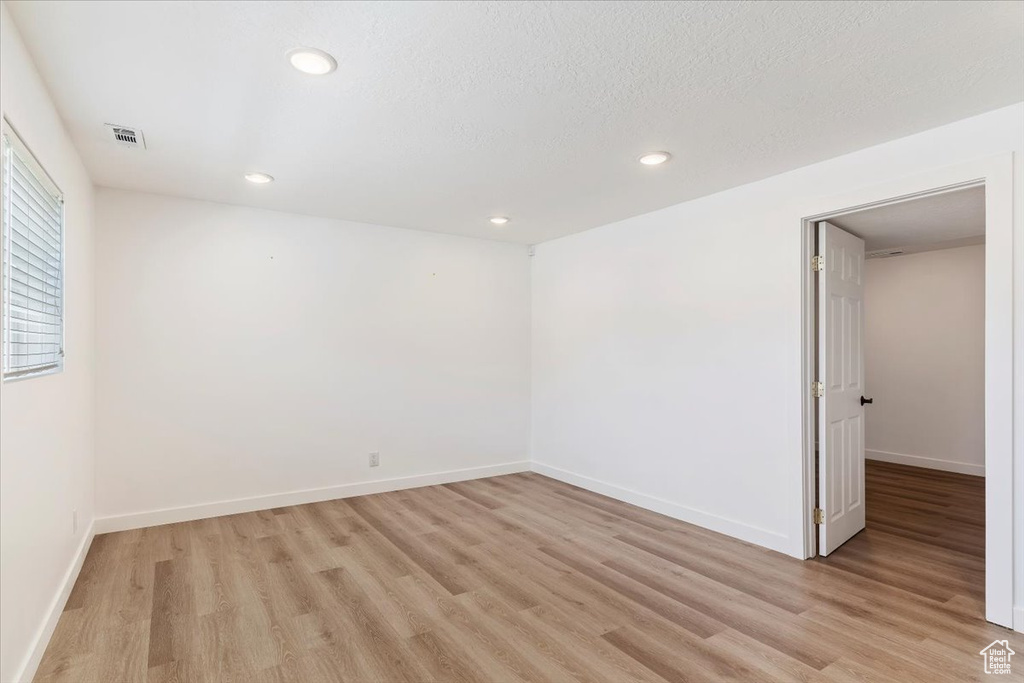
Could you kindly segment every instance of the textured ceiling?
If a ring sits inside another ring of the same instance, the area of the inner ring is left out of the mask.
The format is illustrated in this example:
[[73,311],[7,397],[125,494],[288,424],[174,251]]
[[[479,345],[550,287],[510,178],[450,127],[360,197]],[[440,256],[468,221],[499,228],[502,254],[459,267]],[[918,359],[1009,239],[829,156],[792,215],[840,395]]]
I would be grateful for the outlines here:
[[970,243],[979,243],[985,232],[985,187],[975,187],[930,196],[846,215],[829,221],[865,240],[865,249],[869,252],[882,249],[906,248],[907,252],[946,246],[963,246]]
[[[390,225],[532,243],[601,225],[1024,100],[1024,2],[795,2],[791,3],[655,2],[7,2],[96,184]],[[323,48],[338,58],[338,71],[320,79],[292,71],[283,55],[300,44]],[[150,149],[135,152],[105,139],[105,122],[141,127]],[[662,148],[676,155],[664,168],[636,164],[639,153]],[[255,187],[241,180],[248,170],[266,170],[278,181]],[[513,220],[499,229],[486,221],[493,214],[508,214]]]

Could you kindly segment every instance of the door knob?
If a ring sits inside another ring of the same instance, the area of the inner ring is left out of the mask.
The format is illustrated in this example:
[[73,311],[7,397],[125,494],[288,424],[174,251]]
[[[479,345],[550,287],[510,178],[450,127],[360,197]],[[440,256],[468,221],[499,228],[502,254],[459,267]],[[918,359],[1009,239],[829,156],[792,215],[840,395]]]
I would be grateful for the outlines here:
[[872,404],[873,402],[873,398],[866,398],[863,396],[860,397],[860,402],[862,406],[866,404]]

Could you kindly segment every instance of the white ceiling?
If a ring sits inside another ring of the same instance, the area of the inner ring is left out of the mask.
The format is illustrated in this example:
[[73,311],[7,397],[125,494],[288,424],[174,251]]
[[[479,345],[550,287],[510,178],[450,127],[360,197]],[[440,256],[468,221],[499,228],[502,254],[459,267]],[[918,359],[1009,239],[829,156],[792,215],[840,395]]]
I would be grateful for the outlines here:
[[908,253],[933,249],[980,243],[985,235],[985,188],[980,186],[925,197],[862,211],[830,220],[835,225],[864,239],[866,252],[885,249],[902,248]]
[[[389,225],[533,243],[636,215],[1023,100],[1024,2],[797,2],[793,3],[653,2],[12,2],[7,3],[97,184]],[[339,70],[321,79],[294,72],[283,55],[302,44],[323,48],[338,58]],[[121,148],[104,138],[106,122],[140,127],[150,148],[144,152]],[[664,167],[644,167],[635,162],[642,151],[669,149],[676,157]],[[241,178],[249,170],[263,170],[278,178],[274,184],[253,187]],[[495,228],[485,220],[496,213],[512,216],[508,225]]]

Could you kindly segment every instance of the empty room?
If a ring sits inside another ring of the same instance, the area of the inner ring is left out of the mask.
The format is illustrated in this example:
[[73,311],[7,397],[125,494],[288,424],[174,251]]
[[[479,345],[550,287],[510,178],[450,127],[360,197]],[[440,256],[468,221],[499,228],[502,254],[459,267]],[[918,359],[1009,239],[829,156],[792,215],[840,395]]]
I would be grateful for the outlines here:
[[1019,680],[1024,670],[1024,2],[639,2],[0,1],[0,299],[0,683],[240,682],[814,682]]

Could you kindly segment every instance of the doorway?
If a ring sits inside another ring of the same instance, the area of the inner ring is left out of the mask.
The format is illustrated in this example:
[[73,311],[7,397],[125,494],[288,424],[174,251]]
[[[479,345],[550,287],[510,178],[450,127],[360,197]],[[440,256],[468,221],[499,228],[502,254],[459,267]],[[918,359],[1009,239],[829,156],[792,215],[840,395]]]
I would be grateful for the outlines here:
[[[984,193],[985,216],[984,363],[984,460],[987,477],[984,483],[984,603],[986,620],[1013,628],[1013,566],[1012,371],[1012,166],[1009,154],[969,163],[850,192],[842,197],[818,200],[803,216],[803,336],[802,345],[803,447],[801,527],[805,558],[818,555],[818,526],[815,522],[818,490],[816,427],[819,417],[817,377],[818,337],[814,273],[811,268],[821,223],[841,224],[843,219],[875,209],[975,189]],[[863,458],[851,464],[861,466],[860,471],[847,469],[851,482],[865,481]],[[871,399],[869,386],[858,398]],[[853,445],[854,452],[864,449],[863,441]],[[842,546],[841,540],[827,551]]]
[[984,186],[975,186],[854,213],[818,224],[818,281],[819,381],[823,383],[818,402],[818,508],[823,512],[817,528],[819,560],[846,572],[981,615],[984,592]]

